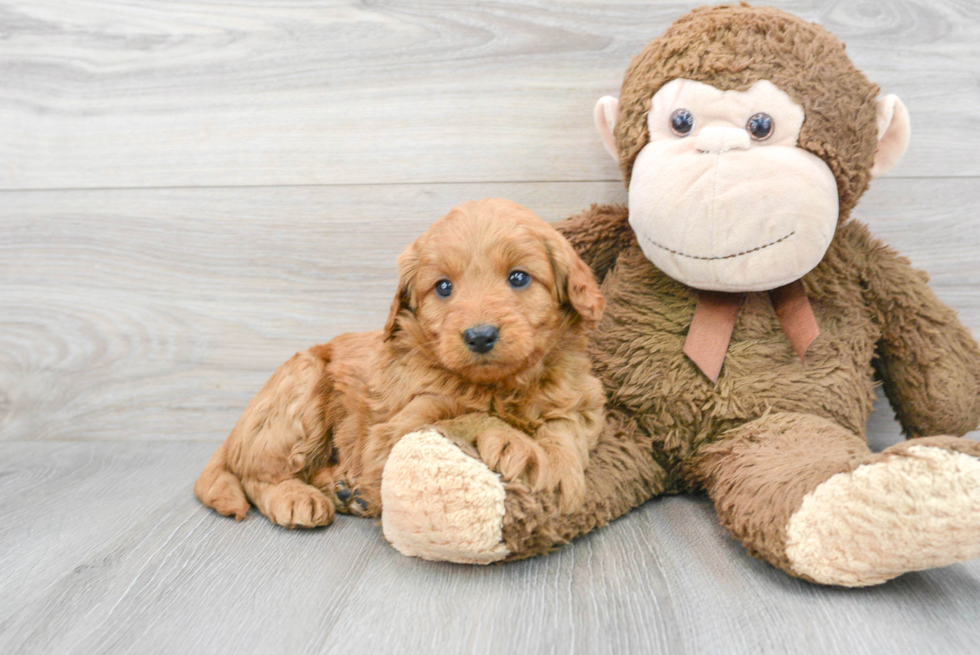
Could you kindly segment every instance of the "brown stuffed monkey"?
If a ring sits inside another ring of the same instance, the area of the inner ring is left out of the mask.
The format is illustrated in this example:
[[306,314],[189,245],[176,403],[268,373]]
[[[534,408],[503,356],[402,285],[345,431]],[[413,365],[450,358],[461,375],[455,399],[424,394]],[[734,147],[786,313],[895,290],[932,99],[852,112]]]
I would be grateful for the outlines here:
[[[582,510],[562,515],[549,495],[507,482],[433,431],[410,434],[398,444],[388,463],[382,485],[384,534],[400,552],[432,559],[479,563],[541,554],[612,520],[658,494],[707,491],[721,521],[750,553],[796,577],[827,584],[863,587],[906,573],[980,556],[980,443],[958,438],[980,423],[980,351],[969,332],[927,286],[927,277],[848,217],[871,179],[897,164],[908,142],[909,122],[904,106],[895,96],[878,97],[879,89],[851,64],[841,43],[824,29],[777,10],[742,5],[701,8],[681,18],[634,59],[626,74],[619,99],[603,98],[596,107],[596,121],[608,150],[618,159],[629,190],[629,206],[596,206],[558,226],[601,280],[609,308],[590,339],[594,368],[608,395],[608,421],[587,470],[588,500]],[[878,380],[910,439],[877,455],[868,449],[864,433]]]

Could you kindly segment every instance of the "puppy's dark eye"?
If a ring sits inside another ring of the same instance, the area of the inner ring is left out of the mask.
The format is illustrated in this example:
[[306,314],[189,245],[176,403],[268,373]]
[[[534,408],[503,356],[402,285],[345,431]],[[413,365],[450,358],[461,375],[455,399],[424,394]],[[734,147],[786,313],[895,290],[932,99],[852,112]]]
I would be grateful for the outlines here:
[[451,281],[444,279],[438,281],[435,285],[435,291],[437,295],[444,298],[450,296],[452,292],[453,287]]
[[694,116],[686,109],[678,109],[671,114],[670,121],[670,128],[673,133],[678,136],[685,136],[690,133],[694,126]]
[[510,273],[508,277],[508,282],[512,288],[521,288],[527,286],[531,278],[525,271],[515,270]]
[[746,127],[752,138],[757,141],[763,141],[767,139],[772,135],[774,128],[774,123],[771,117],[765,113],[757,113],[748,120]]

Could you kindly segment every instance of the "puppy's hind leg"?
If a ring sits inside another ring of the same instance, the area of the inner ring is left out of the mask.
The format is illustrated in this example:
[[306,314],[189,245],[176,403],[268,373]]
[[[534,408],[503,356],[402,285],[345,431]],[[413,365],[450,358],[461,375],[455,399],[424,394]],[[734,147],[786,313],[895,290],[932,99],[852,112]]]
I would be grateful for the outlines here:
[[291,478],[275,484],[252,480],[245,481],[245,487],[248,491],[249,497],[253,498],[260,511],[276,524],[289,528],[302,527],[309,528],[328,525],[333,522],[335,511],[333,503],[318,489],[295,478]]
[[205,505],[214,509],[224,516],[233,516],[238,520],[243,520],[249,511],[250,505],[239,478],[228,469],[225,453],[225,444],[222,444],[214,454],[197,481],[194,488],[195,494]]
[[250,403],[226,441],[219,449],[195,486],[196,493],[203,502],[223,514],[244,518],[248,508],[245,497],[273,522],[286,527],[312,527],[330,524],[334,517],[333,503],[319,490],[308,484],[303,478],[311,459],[329,455],[328,427],[323,401],[333,390],[327,368],[328,347],[299,353],[279,368]]

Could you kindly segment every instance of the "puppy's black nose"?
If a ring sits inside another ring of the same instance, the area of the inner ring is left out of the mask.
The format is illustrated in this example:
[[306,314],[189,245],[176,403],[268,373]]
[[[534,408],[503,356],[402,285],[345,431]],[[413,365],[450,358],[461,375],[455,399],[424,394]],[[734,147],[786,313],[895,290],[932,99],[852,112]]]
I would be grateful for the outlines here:
[[489,325],[479,325],[468,329],[463,332],[463,340],[471,351],[482,354],[488,352],[494,347],[499,335],[497,328]]

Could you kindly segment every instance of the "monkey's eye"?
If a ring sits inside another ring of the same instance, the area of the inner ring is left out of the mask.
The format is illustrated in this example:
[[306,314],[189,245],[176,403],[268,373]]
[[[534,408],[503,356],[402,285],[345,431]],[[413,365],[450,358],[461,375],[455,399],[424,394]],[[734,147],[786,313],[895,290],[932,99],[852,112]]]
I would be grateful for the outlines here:
[[450,296],[452,292],[452,283],[447,279],[443,279],[438,281],[435,285],[435,291],[438,296],[445,298]]
[[522,288],[528,285],[530,281],[530,275],[523,271],[519,270],[513,270],[508,277],[508,282],[511,287],[516,288]]
[[758,113],[749,118],[746,128],[750,134],[751,138],[757,141],[763,141],[767,139],[772,135],[774,128],[774,121],[767,113]]
[[683,137],[690,133],[694,126],[694,116],[686,109],[678,109],[671,114],[670,121],[670,129],[675,135]]

